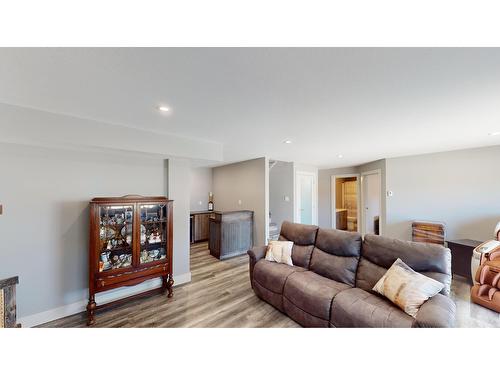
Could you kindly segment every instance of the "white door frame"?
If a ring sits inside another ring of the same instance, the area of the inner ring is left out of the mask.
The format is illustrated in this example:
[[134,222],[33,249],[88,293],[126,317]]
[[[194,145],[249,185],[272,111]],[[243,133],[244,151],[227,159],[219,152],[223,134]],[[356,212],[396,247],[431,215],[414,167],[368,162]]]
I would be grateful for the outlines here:
[[382,178],[381,169],[376,169],[374,170],[366,171],[361,173],[361,206],[362,210],[361,217],[361,233],[363,237],[366,234],[365,221],[364,192],[363,183],[365,176],[375,174],[379,174],[379,189],[380,193],[379,202],[379,233],[381,236],[383,232],[382,223],[382,193],[383,195],[382,186]]
[[357,227],[357,231],[360,232],[360,225],[359,227],[360,219],[360,209],[361,205],[360,194],[361,196],[360,173],[352,173],[350,174],[332,175],[330,181],[331,187],[330,196],[331,224],[331,228],[336,229],[336,178],[349,178],[356,177],[357,181],[357,220],[358,224]]
[[318,185],[317,180],[318,178],[317,173],[305,171],[296,170],[294,174],[294,220],[296,223],[300,223],[300,199],[299,176],[312,176],[313,178],[312,195],[313,193],[312,202],[312,224],[317,226],[318,220],[318,210],[317,206],[318,198],[318,192],[317,187]]

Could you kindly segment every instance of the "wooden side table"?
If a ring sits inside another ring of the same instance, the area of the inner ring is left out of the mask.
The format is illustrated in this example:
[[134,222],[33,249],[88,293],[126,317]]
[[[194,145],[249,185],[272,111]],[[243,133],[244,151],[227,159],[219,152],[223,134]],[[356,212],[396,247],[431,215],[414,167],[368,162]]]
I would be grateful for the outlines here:
[[457,240],[448,240],[447,243],[451,251],[452,255],[452,273],[458,275],[465,277],[471,285],[473,281],[471,273],[471,260],[474,248],[481,244],[483,242],[469,239],[459,239]]

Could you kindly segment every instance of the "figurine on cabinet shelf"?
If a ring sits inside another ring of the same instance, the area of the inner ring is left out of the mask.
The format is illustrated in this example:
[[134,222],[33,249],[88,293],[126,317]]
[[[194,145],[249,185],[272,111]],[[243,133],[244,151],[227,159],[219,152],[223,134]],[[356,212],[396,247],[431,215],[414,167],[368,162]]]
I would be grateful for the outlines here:
[[101,226],[100,229],[100,238],[102,239],[113,238],[116,234],[116,232],[111,228],[105,226]]
[[127,222],[131,222],[132,220],[133,215],[133,211],[131,210],[127,210],[126,208],[125,215],[125,221]]
[[127,255],[123,254],[120,257],[120,263],[119,267],[121,268],[128,267],[131,265],[131,255]]
[[158,229],[155,228],[150,235],[149,238],[148,242],[151,244],[157,243],[161,242],[161,235]]
[[144,263],[148,262],[148,252],[145,250],[144,249],[141,253],[140,262],[143,263]]
[[100,258],[101,259],[99,264],[100,272],[110,269],[112,267],[110,261],[109,257],[111,253],[108,251],[106,251],[101,253]]
[[116,214],[115,217],[116,219],[115,220],[117,224],[123,224],[125,220],[125,216],[122,212],[122,214]]

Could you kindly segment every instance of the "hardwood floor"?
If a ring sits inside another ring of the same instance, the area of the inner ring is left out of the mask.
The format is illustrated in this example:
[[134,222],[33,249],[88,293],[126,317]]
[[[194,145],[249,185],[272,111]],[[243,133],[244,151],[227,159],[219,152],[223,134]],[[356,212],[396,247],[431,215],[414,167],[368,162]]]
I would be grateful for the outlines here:
[[[158,295],[129,302],[110,310],[97,312],[95,327],[299,327],[294,321],[257,297],[251,289],[248,272],[248,256],[244,255],[223,261],[218,260],[209,254],[207,243],[202,243],[191,246],[191,269],[192,279],[190,283],[174,287],[174,296],[171,300],[162,295]],[[41,325],[40,327],[86,327],[86,313],[81,313]]]
[[500,328],[500,314],[494,311],[481,306],[470,301],[470,290],[471,286],[467,283],[466,279],[460,276],[454,276],[452,283],[451,294],[450,296],[454,301],[456,305],[456,326],[464,328]]
[[[158,295],[129,302],[110,310],[98,312],[95,327],[299,327],[296,323],[265,302],[256,297],[250,286],[248,271],[248,259],[246,255],[222,261],[210,256],[207,247],[207,243],[201,243],[191,247],[191,264],[192,282],[174,288],[174,297],[168,301],[165,295]],[[453,278],[451,298],[455,301],[457,308],[456,327],[500,327],[500,314],[470,302],[470,287],[462,277]],[[40,327],[86,327],[86,313],[81,313],[44,324]]]

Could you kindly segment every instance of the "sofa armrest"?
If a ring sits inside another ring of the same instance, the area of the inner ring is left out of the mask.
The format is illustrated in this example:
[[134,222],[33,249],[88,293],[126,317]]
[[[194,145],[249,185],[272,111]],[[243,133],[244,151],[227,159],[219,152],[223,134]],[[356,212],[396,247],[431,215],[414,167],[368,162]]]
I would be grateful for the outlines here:
[[249,273],[252,289],[253,287],[253,270],[255,266],[255,265],[259,260],[264,258],[267,250],[267,246],[259,246],[251,249],[246,252],[249,256]]
[[417,313],[415,322],[414,323],[414,327],[425,328],[447,328],[454,327],[455,323],[456,307],[454,302],[448,297],[441,294],[438,294],[431,298],[422,305]]
[[267,246],[256,246],[258,247],[253,247],[253,248],[247,251],[247,253],[251,259],[252,260],[253,260],[256,262],[261,259],[265,257],[267,249]]

